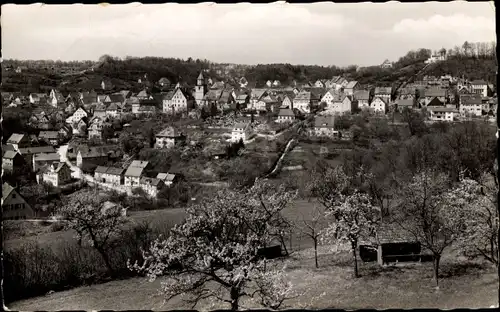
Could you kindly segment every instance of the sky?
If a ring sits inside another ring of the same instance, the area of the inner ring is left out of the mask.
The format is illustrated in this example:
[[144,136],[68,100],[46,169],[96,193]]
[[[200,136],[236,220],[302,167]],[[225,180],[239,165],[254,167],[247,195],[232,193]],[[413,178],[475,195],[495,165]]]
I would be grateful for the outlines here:
[[387,3],[344,3],[322,2],[307,4],[291,4],[282,2],[266,4],[216,4],[212,3],[192,4],[146,4],[134,3],[119,5],[46,5],[40,4],[24,5],[2,4],[1,26],[2,44],[2,59],[96,60],[105,54],[121,57],[132,56],[140,57],[147,56],[205,59],[215,62],[248,64],[287,63],[296,64],[345,66],[354,64],[361,66],[378,65],[386,59],[395,61],[409,51],[421,48],[437,50],[443,47],[449,49],[466,41],[473,42],[496,41],[495,10],[493,2],[436,2],[402,3],[392,1]]

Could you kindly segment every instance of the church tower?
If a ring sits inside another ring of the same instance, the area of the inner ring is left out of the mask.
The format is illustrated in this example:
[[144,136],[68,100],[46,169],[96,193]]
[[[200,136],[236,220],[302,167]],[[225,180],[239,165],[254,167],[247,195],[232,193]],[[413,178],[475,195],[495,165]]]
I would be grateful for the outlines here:
[[201,71],[197,79],[197,83],[195,87],[195,99],[197,106],[200,106],[207,91],[207,87],[205,78],[204,77],[202,72]]

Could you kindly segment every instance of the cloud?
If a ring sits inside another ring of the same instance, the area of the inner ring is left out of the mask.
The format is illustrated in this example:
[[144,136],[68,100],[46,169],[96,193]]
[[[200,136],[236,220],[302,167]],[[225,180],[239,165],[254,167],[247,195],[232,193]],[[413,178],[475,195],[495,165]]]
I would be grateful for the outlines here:
[[450,16],[435,15],[426,19],[404,19],[397,23],[392,27],[392,31],[396,34],[419,37],[417,38],[427,37],[431,38],[451,36],[464,40],[481,41],[485,41],[496,40],[495,27],[495,20],[481,16],[473,17],[462,14],[448,15]]

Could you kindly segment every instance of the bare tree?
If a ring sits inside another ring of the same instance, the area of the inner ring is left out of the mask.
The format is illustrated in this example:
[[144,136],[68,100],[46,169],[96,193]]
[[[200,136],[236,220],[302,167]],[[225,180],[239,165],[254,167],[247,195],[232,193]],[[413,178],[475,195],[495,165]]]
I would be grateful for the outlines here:
[[303,212],[295,222],[295,226],[300,232],[308,237],[312,240],[314,245],[315,267],[319,269],[318,258],[318,244],[323,233],[322,228],[325,224],[327,218],[323,209],[317,205],[312,205],[311,210],[307,212],[306,216]]

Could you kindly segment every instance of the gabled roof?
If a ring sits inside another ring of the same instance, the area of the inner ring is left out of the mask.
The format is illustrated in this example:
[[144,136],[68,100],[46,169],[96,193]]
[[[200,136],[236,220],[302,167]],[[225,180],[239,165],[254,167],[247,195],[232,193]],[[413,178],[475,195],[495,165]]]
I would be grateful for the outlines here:
[[135,96],[140,97],[149,97],[149,94],[147,90],[143,90],[141,91]]
[[38,136],[39,138],[52,139],[58,139],[59,136],[58,131],[41,131]]
[[125,97],[121,94],[110,94],[109,97],[110,101],[113,102],[123,103],[125,101]]
[[134,160],[131,164],[127,169],[124,176],[139,177],[142,175],[143,170],[147,167],[148,163],[149,162],[145,161]]
[[9,150],[4,152],[3,158],[8,159],[13,159],[17,156],[15,155],[19,155],[19,153],[16,153],[18,152],[11,150]]
[[445,97],[446,95],[446,89],[438,88],[429,88],[424,91],[424,96],[427,97]]
[[317,128],[334,128],[334,117],[332,116],[316,116],[314,122],[314,127]]
[[468,94],[466,95],[460,95],[460,101],[461,105],[478,105],[482,104],[482,100],[481,95],[477,94]]
[[456,108],[450,107],[443,107],[435,106],[433,107],[431,106],[427,108],[429,111],[438,112],[453,112],[458,113],[458,110]]
[[383,98],[379,96],[375,96],[372,100],[371,104],[372,103],[376,101],[376,100],[380,100],[381,101],[385,104],[387,104],[387,103],[384,98]]
[[30,154],[51,153],[55,152],[55,151],[54,147],[49,145],[49,146],[29,147],[23,148],[19,148],[19,152],[23,155]]
[[444,106],[444,103],[440,101],[437,97],[433,97],[429,103],[427,105],[428,107],[435,106]]
[[310,101],[311,99],[311,92],[307,91],[302,91],[298,93],[294,99],[294,101],[299,100],[303,100]]
[[2,186],[2,201],[6,200],[8,197],[15,189],[10,185],[6,182],[4,182]]
[[369,99],[370,94],[369,91],[365,90],[357,90],[359,91],[355,91],[353,95],[355,100],[364,100],[368,101]]
[[146,177],[144,176],[140,178],[140,182],[138,183],[148,185],[157,186],[163,181],[157,178]]
[[295,116],[294,112],[290,109],[286,108],[281,108],[279,112],[278,116]]
[[350,88],[354,88],[358,83],[357,81],[350,81],[346,86],[345,88],[350,89]]
[[106,109],[107,111],[111,111],[118,110],[118,107],[116,103],[114,102],[112,102]]
[[396,104],[399,106],[404,106],[408,107],[409,106],[413,106],[414,102],[412,99],[400,99],[396,101]]
[[68,167],[69,170],[69,168],[67,164],[65,162],[61,162],[61,164],[60,162],[55,170],[55,172],[59,172],[60,170],[66,166]]
[[391,94],[392,92],[392,87],[376,87],[375,90],[375,94]]
[[158,173],[157,177],[156,178],[160,180],[167,181],[171,182],[172,181],[174,180],[175,176],[174,174],[166,173]]
[[482,80],[475,80],[470,83],[473,85],[488,85],[488,83],[486,81]]
[[171,126],[169,126],[156,135],[156,137],[178,137],[182,135],[178,130]]
[[17,143],[21,142],[21,140],[26,136],[23,134],[13,133],[9,138],[7,141],[7,143],[17,144]]
[[245,122],[239,122],[234,125],[233,129],[246,129],[250,124],[251,123]]
[[204,79],[203,72],[200,72],[200,73],[197,79],[199,79],[203,80]]
[[265,94],[267,93],[267,90],[265,89],[251,89],[251,98],[254,99],[258,100],[259,99]]
[[61,156],[59,154],[54,152],[55,153],[43,153],[35,154],[34,159],[35,163],[37,161],[60,161]]

